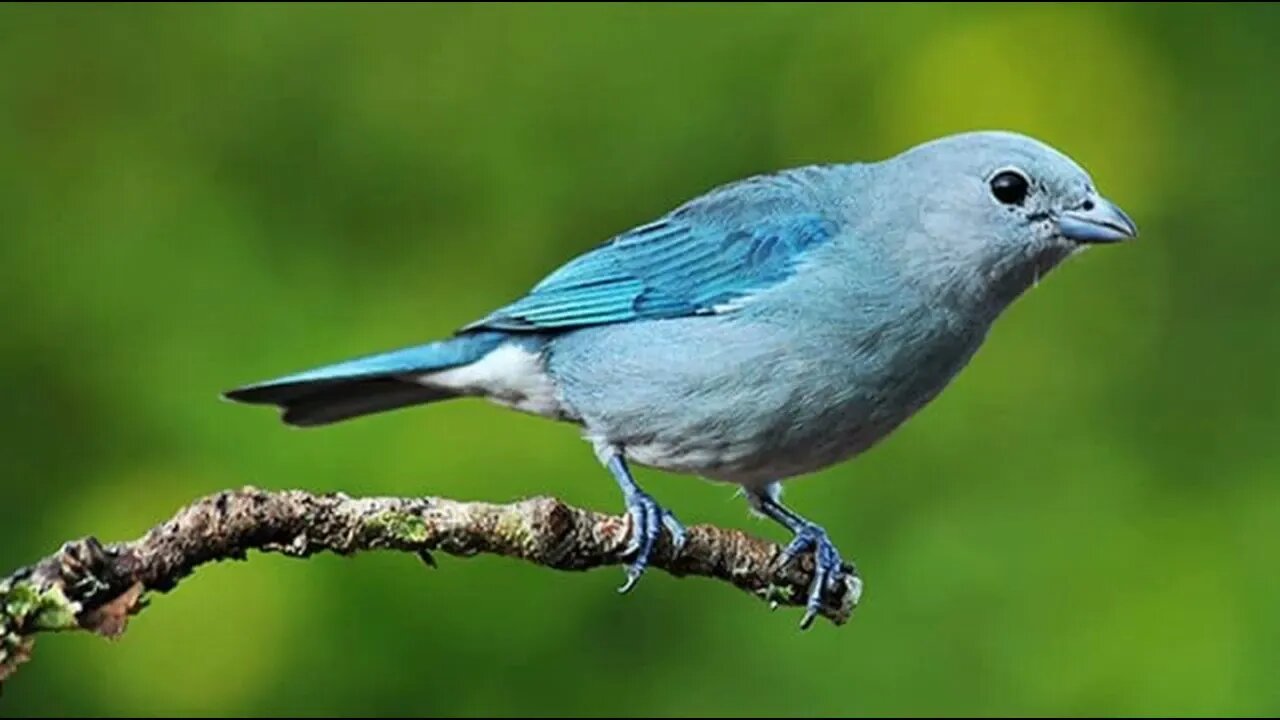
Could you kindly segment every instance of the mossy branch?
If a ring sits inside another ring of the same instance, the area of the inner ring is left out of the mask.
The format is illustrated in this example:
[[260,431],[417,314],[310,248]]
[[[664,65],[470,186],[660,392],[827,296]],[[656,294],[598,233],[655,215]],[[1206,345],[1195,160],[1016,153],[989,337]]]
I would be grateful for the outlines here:
[[[323,551],[346,555],[368,550],[395,550],[414,553],[434,567],[433,551],[463,557],[487,553],[520,559],[553,569],[578,571],[624,563],[631,524],[623,517],[572,507],[547,496],[506,504],[455,501],[441,498],[350,497],[339,493],[319,495],[300,491],[267,492],[252,487],[213,494],[196,501],[137,540],[106,545],[91,537],[66,543],[56,553],[0,581],[0,682],[28,658],[35,633],[81,629],[115,637],[124,631],[128,618],[145,607],[147,593],[170,591],[204,562],[246,558],[249,549],[302,558]],[[814,568],[809,554],[784,567],[777,567],[781,546],[734,530],[699,524],[688,528],[687,543],[674,557],[666,530],[650,564],[675,576],[700,576],[725,581],[774,605],[803,606]],[[820,614],[838,625],[847,621],[860,596],[861,583],[850,567],[844,585],[827,599]]]

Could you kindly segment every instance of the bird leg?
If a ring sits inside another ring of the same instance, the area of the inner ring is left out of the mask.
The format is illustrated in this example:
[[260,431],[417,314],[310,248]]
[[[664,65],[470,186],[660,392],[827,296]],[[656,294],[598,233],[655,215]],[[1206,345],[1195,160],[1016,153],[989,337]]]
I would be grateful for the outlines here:
[[794,536],[791,542],[783,549],[778,559],[779,566],[784,566],[792,561],[800,554],[813,549],[815,569],[805,614],[801,621],[801,629],[808,629],[820,610],[823,593],[828,590],[835,591],[843,581],[845,572],[856,572],[855,566],[845,563],[824,528],[804,518],[780,502],[780,486],[777,482],[768,484],[763,490],[746,489],[747,499],[754,509],[790,530]]
[[628,580],[619,589],[619,593],[627,593],[632,589],[646,569],[653,551],[661,534],[661,529],[664,525],[672,537],[672,554],[678,554],[685,541],[685,529],[672,513],[663,508],[648,494],[641,489],[632,477],[623,457],[615,450],[610,449],[604,456],[604,463],[613,475],[622,491],[632,529],[631,538],[623,554],[636,556],[627,570]]

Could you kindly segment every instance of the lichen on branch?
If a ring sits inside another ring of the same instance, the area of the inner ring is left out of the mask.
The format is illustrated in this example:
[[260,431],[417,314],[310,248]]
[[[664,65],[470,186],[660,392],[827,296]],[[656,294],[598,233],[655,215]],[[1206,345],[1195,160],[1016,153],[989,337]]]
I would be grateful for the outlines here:
[[[249,487],[220,492],[195,501],[136,540],[104,545],[92,536],[66,543],[54,554],[0,580],[0,683],[30,657],[34,635],[42,632],[86,630],[113,637],[125,631],[129,617],[144,609],[148,593],[168,592],[203,563],[246,558],[250,549],[303,558],[322,551],[345,555],[374,549],[410,552],[435,566],[434,552],[463,557],[494,553],[558,570],[579,571],[625,563],[630,530],[628,518],[576,508],[551,497],[537,497],[507,504],[456,501],[442,498],[352,497],[341,493],[315,494],[297,490],[272,492]],[[689,526],[686,543],[675,555],[666,530],[649,565],[678,577],[699,576],[724,581],[773,605],[804,606],[813,570],[811,555],[783,567],[778,564],[781,546],[740,532],[708,525]],[[859,599],[862,584],[853,568],[847,566],[843,585],[826,596],[820,614],[838,625],[847,621]]]

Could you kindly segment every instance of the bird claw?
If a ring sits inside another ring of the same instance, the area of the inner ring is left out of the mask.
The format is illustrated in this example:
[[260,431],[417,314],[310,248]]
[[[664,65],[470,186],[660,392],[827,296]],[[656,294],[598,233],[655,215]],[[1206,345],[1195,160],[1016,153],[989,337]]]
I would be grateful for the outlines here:
[[635,556],[627,571],[627,580],[619,589],[619,593],[626,594],[632,590],[647,568],[664,526],[671,536],[673,557],[679,554],[685,544],[686,530],[673,514],[663,508],[648,494],[637,491],[626,496],[627,509],[632,535],[623,556]]
[[783,567],[793,561],[802,553],[811,549],[814,551],[814,575],[806,605],[806,611],[800,622],[801,629],[808,629],[820,611],[824,593],[828,591],[836,592],[844,582],[846,566],[839,552],[830,540],[825,530],[817,525],[808,522],[798,530],[790,543],[783,549],[778,559],[778,566]]

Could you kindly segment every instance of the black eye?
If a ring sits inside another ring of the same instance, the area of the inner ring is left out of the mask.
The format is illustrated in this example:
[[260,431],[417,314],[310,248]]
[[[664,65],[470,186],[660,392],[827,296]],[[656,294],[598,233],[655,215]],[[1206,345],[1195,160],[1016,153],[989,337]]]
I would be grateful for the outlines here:
[[1005,204],[1022,204],[1028,192],[1028,181],[1023,175],[1014,171],[1002,171],[991,180],[991,190],[996,199]]

